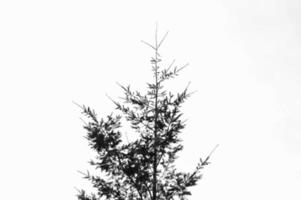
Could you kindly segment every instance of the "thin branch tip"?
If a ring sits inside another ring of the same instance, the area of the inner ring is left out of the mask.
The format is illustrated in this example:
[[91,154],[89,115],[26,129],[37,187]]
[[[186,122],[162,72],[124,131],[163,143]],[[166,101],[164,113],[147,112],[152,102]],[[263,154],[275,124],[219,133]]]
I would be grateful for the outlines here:
[[157,49],[154,47],[154,46],[143,40],[140,41],[145,44],[155,50]]
[[119,86],[123,86],[118,82],[115,83]]
[[77,171],[77,172],[85,176],[88,174],[85,174],[85,173],[78,170]]
[[81,118],[81,117],[79,118],[87,127],[88,123],[85,121]]
[[79,193],[81,193],[81,190],[75,187],[72,187]]
[[157,48],[159,48],[161,45],[165,40],[169,32],[170,31],[167,31],[159,43]]
[[105,92],[106,97],[114,103],[116,102],[106,93]]
[[188,63],[186,63],[186,64],[182,66],[179,70],[179,71],[185,68],[190,64]]
[[78,102],[72,101],[73,105],[74,104],[82,109],[84,108],[84,107],[77,103]]
[[171,67],[172,67],[175,62],[175,59],[173,59],[173,60],[167,69],[167,71],[169,71]]
[[219,145],[220,144],[217,144],[210,153],[208,157],[210,157],[212,155]]

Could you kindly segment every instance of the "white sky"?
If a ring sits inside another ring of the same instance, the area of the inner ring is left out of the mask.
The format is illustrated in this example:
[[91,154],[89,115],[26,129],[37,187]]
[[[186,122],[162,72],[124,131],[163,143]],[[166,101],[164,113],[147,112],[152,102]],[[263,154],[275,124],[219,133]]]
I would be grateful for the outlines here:
[[123,93],[115,83],[129,84],[138,89],[143,89],[145,81],[151,78],[149,58],[153,53],[140,40],[153,41],[155,22],[159,21],[159,32],[162,36],[168,29],[170,33],[162,49],[163,58],[167,63],[176,58],[178,64],[190,63],[189,67],[169,86],[180,91],[191,80],[191,90],[198,90],[184,106],[185,118],[189,119],[187,129],[182,135],[185,147],[178,162],[180,168],[192,170],[200,156],[206,156],[216,144],[221,144],[211,159],[212,163],[204,172],[204,178],[194,189],[190,200],[249,199],[299,200],[301,196],[300,190],[301,180],[301,68],[301,1],[294,0],[180,1],[80,1],[76,0],[22,1],[0,1],[0,157],[1,161],[0,172],[1,199],[11,200],[28,199],[34,200],[75,199],[76,191],[73,187],[84,188],[89,186],[76,171],[88,169],[87,161],[95,155],[90,151],[84,138],[85,133],[80,120],[80,111],[71,101],[91,106],[102,116],[111,113],[113,106],[106,97],[106,93],[115,99]]

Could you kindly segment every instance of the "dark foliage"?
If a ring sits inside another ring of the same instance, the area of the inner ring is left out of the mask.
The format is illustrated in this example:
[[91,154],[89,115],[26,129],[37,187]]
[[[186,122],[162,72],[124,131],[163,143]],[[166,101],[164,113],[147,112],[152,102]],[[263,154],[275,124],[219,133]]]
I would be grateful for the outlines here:
[[[164,82],[176,77],[185,66],[179,68],[175,66],[173,61],[167,69],[160,69],[161,58],[158,51],[167,34],[158,42],[156,33],[155,45],[143,42],[154,50],[155,54],[151,59],[152,71],[154,75],[154,83],[147,83],[147,90],[145,94],[132,90],[129,86],[125,87],[120,85],[124,93],[124,100],[122,103],[112,100],[115,105],[117,110],[120,115],[109,115],[104,119],[98,120],[96,114],[91,108],[84,106],[80,106],[84,115],[89,118],[89,122],[84,126],[87,132],[86,138],[89,142],[90,147],[97,152],[97,157],[89,163],[100,171],[99,175],[92,175],[88,172],[84,173],[84,178],[90,180],[97,193],[87,195],[84,190],[80,191],[78,195],[78,200],[163,200],[184,199],[191,194],[189,188],[197,184],[197,181],[201,179],[201,170],[205,166],[209,164],[208,160],[210,155],[204,160],[201,159],[194,171],[190,173],[180,172],[176,169],[174,163],[177,157],[177,153],[183,149],[180,139],[178,135],[184,129],[185,125],[181,118],[182,114],[180,110],[181,106],[190,95],[186,89],[178,94],[173,94],[163,89]],[[130,123],[132,129],[141,136],[136,140],[128,143],[122,141],[122,118]]]

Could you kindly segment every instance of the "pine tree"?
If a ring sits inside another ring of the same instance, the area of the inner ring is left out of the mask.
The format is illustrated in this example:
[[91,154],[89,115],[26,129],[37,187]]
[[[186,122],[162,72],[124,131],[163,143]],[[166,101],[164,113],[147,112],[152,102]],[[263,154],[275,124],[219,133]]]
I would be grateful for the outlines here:
[[[174,66],[174,61],[165,69],[160,68],[161,58],[159,50],[168,33],[168,31],[159,42],[157,36],[157,31],[156,29],[155,41],[154,45],[142,41],[154,51],[154,55],[151,59],[152,72],[154,79],[154,83],[147,83],[147,90],[145,94],[133,90],[128,86],[120,86],[124,92],[124,98],[122,103],[112,100],[116,107],[117,115],[110,114],[105,118],[99,120],[94,110],[89,107],[79,105],[83,113],[90,121],[83,126],[87,133],[86,137],[89,142],[90,147],[97,152],[96,158],[88,162],[99,171],[99,175],[92,175],[88,172],[84,173],[84,177],[90,181],[97,192],[92,194],[87,194],[84,190],[80,190],[77,196],[79,200],[163,200],[186,199],[189,194],[191,196],[190,187],[195,186],[201,178],[201,169],[210,163],[208,161],[212,152],[203,161],[201,158],[194,171],[190,173],[180,172],[176,169],[174,163],[177,157],[177,153],[183,149],[179,135],[185,127],[185,123],[181,120],[182,114],[180,108],[187,98],[192,94],[188,92],[188,87],[180,93],[174,94],[165,90],[163,86],[165,82],[176,77],[179,73],[186,65],[179,67]],[[122,138],[122,123],[125,121],[129,122],[134,132],[138,133],[139,138],[134,141],[128,142],[124,142]]]

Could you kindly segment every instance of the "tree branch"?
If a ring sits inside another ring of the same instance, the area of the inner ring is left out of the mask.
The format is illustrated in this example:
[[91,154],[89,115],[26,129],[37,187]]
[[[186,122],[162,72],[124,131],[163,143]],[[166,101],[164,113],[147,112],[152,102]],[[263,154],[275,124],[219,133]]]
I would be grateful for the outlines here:
[[143,197],[137,186],[137,184],[132,177],[126,174],[125,169],[124,169],[119,156],[117,153],[116,155],[118,159],[119,164],[122,169],[122,170],[124,173],[130,180],[137,191],[139,195],[141,200],[143,200]]

